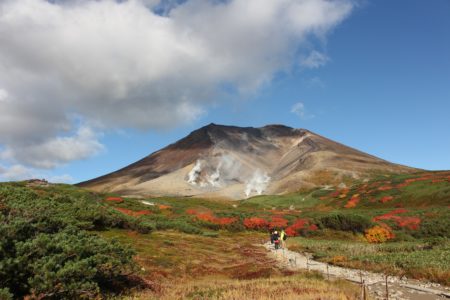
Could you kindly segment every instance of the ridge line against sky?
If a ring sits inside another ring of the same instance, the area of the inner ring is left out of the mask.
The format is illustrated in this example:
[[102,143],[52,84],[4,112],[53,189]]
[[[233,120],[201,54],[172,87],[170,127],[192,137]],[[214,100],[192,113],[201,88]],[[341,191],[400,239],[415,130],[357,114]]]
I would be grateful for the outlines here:
[[294,127],[302,127],[389,161],[426,169],[450,169],[450,122],[447,116],[450,111],[450,21],[445,16],[450,10],[450,3],[439,0],[427,5],[417,0],[410,1],[302,0],[240,0],[226,1],[198,0],[176,1],[142,0],[119,1],[57,0],[4,0],[0,5],[0,180],[13,180],[34,177],[46,177],[53,181],[77,182],[99,176],[129,164],[179,139],[198,127],[211,122],[242,126],[261,126],[271,123],[281,123]]

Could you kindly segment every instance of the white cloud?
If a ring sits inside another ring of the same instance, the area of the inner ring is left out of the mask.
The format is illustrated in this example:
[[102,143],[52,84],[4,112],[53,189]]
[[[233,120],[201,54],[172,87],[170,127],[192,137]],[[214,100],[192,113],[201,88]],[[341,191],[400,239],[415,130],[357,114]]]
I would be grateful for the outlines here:
[[0,165],[0,181],[17,181],[31,179],[35,178],[42,179],[46,179],[50,182],[55,183],[74,183],[74,178],[67,174],[59,175],[51,175],[45,172],[42,172],[33,168],[29,168],[18,164],[8,166],[4,166]]
[[0,102],[5,101],[7,101],[8,97],[8,94],[6,90],[0,88]]
[[329,57],[324,54],[314,50],[307,56],[301,57],[300,60],[300,65],[306,68],[312,68],[310,69],[318,68],[324,65],[329,61]]
[[0,166],[0,180],[5,181],[10,181],[23,180],[33,178],[33,175],[32,170],[21,165],[15,165],[8,167],[4,167]]
[[97,136],[90,127],[80,127],[74,136],[58,137],[49,139],[41,143],[32,145],[33,146],[27,148],[25,144],[17,145],[13,148],[7,148],[0,153],[0,157],[7,160],[24,162],[26,164],[37,168],[48,169],[53,168],[71,161],[87,158],[103,150],[103,145],[97,140]]
[[[2,91],[0,105],[0,144],[7,152],[2,154],[19,163],[41,168],[49,168],[97,153],[101,148],[92,127],[78,130],[70,116],[74,114],[80,115],[88,124],[99,124],[103,130],[125,128],[153,129],[171,127],[195,120],[219,97],[224,84],[232,86],[242,94],[255,92],[263,84],[269,82],[276,72],[285,71],[295,66],[299,51],[310,43],[311,36],[323,40],[330,31],[348,16],[354,6],[352,0],[236,0],[225,1],[189,0],[184,2],[148,0],[112,1],[62,0],[57,1],[31,0],[1,0],[0,5],[0,86]],[[323,65],[328,59],[314,50],[303,63],[312,67]],[[159,14],[148,8],[158,6]]]
[[294,104],[291,109],[291,113],[293,113],[295,114],[303,120],[310,119],[316,117],[313,115],[308,113],[303,102],[298,102]]

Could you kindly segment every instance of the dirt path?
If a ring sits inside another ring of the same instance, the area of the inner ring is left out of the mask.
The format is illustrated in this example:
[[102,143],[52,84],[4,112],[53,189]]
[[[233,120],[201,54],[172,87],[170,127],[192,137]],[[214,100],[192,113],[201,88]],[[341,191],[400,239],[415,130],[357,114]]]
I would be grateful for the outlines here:
[[[339,267],[316,261],[301,253],[291,251],[287,249],[280,249],[276,250],[273,245],[268,242],[263,245],[279,263],[284,267],[293,270],[304,269],[318,271],[324,274],[326,278],[342,278],[360,284],[363,280],[371,297],[378,300],[386,299],[386,276],[383,274],[370,272],[362,270]],[[439,284],[428,283],[394,276],[387,276],[389,300],[407,300],[405,299],[419,300],[450,299],[450,288],[440,286]]]

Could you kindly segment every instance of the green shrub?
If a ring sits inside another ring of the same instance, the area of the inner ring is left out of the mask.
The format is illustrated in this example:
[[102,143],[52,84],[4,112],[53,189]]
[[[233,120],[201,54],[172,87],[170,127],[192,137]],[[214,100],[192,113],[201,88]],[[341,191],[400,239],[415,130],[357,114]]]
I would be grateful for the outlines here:
[[140,220],[132,220],[105,207],[85,193],[71,194],[70,189],[66,189],[67,195],[56,195],[57,191],[39,194],[21,185],[13,184],[0,184],[0,299],[19,298],[33,294],[39,297],[58,299],[95,298],[101,293],[108,291],[112,283],[124,282],[125,274],[135,271],[135,265],[132,259],[134,252],[129,248],[114,241],[107,241],[94,234],[88,233],[85,229],[100,229],[111,226],[134,229],[148,232],[154,227]]
[[317,224],[318,222],[319,227],[332,229],[336,230],[357,232],[362,233],[373,225],[372,221],[368,217],[360,215],[352,214],[333,213],[319,218]]
[[242,221],[238,220],[238,221],[232,223],[225,226],[225,229],[232,232],[239,232],[246,231],[246,229],[244,225],[243,226]]
[[133,251],[115,241],[107,241],[93,234],[82,231],[75,227],[68,227],[58,233],[42,233],[34,226],[22,220],[14,220],[14,222],[0,224],[0,257],[2,258],[0,272],[0,282],[2,287],[6,287],[17,297],[33,293],[41,295],[52,295],[57,298],[78,298],[83,296],[90,297],[98,294],[108,281],[117,280],[123,273],[128,273],[134,269],[134,264],[132,260]]
[[427,219],[423,221],[420,225],[419,229],[411,233],[414,237],[419,238],[441,237],[446,238],[450,238],[450,219],[446,216],[441,218]]
[[11,300],[13,299],[13,295],[10,293],[8,288],[0,288],[0,300]]
[[213,237],[215,238],[219,236],[219,233],[217,232],[203,232],[203,234],[202,235],[206,237]]
[[171,229],[190,234],[202,234],[203,232],[200,228],[193,225],[182,219],[171,220],[167,219],[158,219],[155,224],[155,228],[158,230],[164,230]]

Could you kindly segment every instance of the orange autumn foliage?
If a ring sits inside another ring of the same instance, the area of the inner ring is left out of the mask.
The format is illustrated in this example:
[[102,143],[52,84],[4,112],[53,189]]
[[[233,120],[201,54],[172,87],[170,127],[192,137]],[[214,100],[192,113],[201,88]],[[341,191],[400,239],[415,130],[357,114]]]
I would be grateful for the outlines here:
[[269,227],[270,229],[277,228],[285,228],[288,224],[288,220],[287,220],[283,218],[278,216],[273,216],[275,217],[272,217],[270,224],[269,222]]
[[161,210],[171,209],[172,207],[168,205],[165,205],[162,204],[158,205],[158,208]]
[[297,219],[294,223],[287,228],[286,229],[285,231],[288,236],[295,236],[299,235],[300,231],[305,228],[308,224],[308,221],[305,219]]
[[386,186],[382,186],[378,188],[378,190],[383,191],[385,191],[393,189],[393,187],[389,185],[384,185]]
[[390,227],[384,224],[380,224],[382,225],[377,225],[371,228],[366,230],[365,235],[366,240],[370,243],[382,243],[395,237],[395,236]]
[[196,219],[202,221],[211,223],[224,226],[224,225],[228,225],[237,221],[238,219],[234,217],[217,217],[210,211],[204,211],[200,212],[193,209],[188,209],[186,212],[191,215],[194,215]]
[[373,221],[388,220],[392,220],[396,222],[397,226],[407,228],[411,230],[415,230],[419,229],[419,226],[422,220],[418,217],[408,216],[400,216],[397,214],[406,213],[407,211],[408,210],[401,208],[394,210],[390,212],[373,218]]
[[244,219],[243,223],[246,228],[249,229],[264,229],[268,227],[269,223],[264,219],[256,217],[250,217],[252,218],[248,218]]
[[152,212],[148,210],[145,210],[135,211],[123,208],[113,208],[116,210],[122,213],[130,216],[137,217],[144,215],[150,215]]
[[360,200],[359,195],[360,194],[356,194],[352,196],[352,197],[347,203],[344,207],[347,208],[351,208],[356,207],[357,203],[359,203]]
[[394,199],[394,197],[392,196],[385,196],[381,198],[380,201],[381,203],[385,203],[390,201]]
[[417,217],[403,217],[398,220],[397,221],[397,225],[400,227],[405,227],[411,230],[415,230],[419,229],[419,226],[421,222],[421,219]]
[[119,197],[108,197],[104,200],[111,202],[115,202],[120,203],[124,202],[123,198]]

